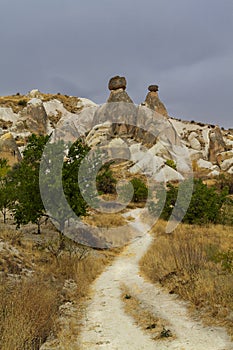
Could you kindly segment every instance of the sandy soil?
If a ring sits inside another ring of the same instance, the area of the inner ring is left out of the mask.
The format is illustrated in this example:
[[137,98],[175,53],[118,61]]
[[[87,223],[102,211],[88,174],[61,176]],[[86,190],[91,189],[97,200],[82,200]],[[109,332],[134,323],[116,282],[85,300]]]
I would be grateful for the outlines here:
[[[138,234],[139,238],[130,244],[124,251],[101,275],[94,283],[92,292],[92,296],[87,308],[80,341],[80,345],[81,349],[100,350],[142,350],[144,349],[149,350],[153,349],[163,350],[167,349],[188,350],[233,350],[233,344],[223,328],[209,327],[204,327],[200,320],[196,320],[190,317],[187,311],[187,305],[183,302],[179,300],[177,296],[167,294],[158,286],[148,283],[140,276],[139,271],[138,262],[148,248],[153,238],[147,232],[147,226],[142,223],[139,218],[140,209],[136,209],[129,214],[137,219],[131,223],[134,228],[138,230]],[[136,326],[133,319],[124,312],[124,307],[121,297],[121,291],[120,286],[123,282],[141,302],[156,316],[160,317],[168,322],[170,331],[176,336],[176,339],[154,340],[141,329]]]

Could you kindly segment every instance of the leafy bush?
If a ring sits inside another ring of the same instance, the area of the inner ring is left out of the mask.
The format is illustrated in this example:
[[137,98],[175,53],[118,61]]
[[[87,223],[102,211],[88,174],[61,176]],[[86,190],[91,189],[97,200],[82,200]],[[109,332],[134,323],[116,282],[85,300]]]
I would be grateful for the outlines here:
[[229,192],[229,194],[233,194],[233,175],[231,174],[221,174],[218,179],[218,181],[217,185],[220,190],[222,190],[226,187],[228,188]]
[[216,263],[220,263],[223,270],[229,272],[233,272],[233,250],[230,250],[229,248],[229,250],[225,252],[223,251],[218,251],[210,257],[210,260]]
[[25,107],[27,105],[27,101],[25,100],[19,100],[18,103],[19,106],[21,106]]
[[147,199],[148,195],[148,189],[144,182],[140,179],[138,178],[134,178],[130,181],[133,186],[134,190],[134,192],[132,200],[134,202],[139,202],[144,201]]
[[[204,224],[212,222],[213,223],[218,223],[222,222],[223,218],[223,206],[227,201],[227,196],[228,192],[226,188],[222,191],[218,191],[215,187],[209,187],[200,180],[194,180],[192,198],[188,209],[183,218],[183,222],[191,224]],[[179,186],[183,186],[184,194],[179,203],[176,203],[179,187],[177,187],[172,184],[167,184],[167,193],[165,203],[161,214],[161,218],[165,220],[169,219],[172,213],[174,206],[176,205],[176,212],[182,215],[184,214],[185,202],[186,200],[185,191],[189,192],[192,185],[192,181],[186,180]],[[160,203],[163,203],[163,198],[160,197],[160,193],[158,191],[158,203],[151,203],[149,208],[154,211],[156,206],[158,211],[160,210]]]
[[176,170],[177,169],[176,164],[173,160],[169,159],[168,159],[165,164],[172,168],[172,169]]

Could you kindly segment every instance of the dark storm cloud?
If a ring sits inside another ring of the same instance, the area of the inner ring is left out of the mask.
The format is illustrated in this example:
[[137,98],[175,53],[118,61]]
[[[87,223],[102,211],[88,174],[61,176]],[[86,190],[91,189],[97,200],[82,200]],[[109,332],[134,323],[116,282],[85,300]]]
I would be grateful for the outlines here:
[[137,104],[145,98],[148,83],[158,83],[160,87],[160,97],[166,104],[171,115],[223,125],[227,127],[233,126],[232,118],[233,68],[233,4],[231,0],[174,0],[124,0],[88,0],[84,1],[66,0],[33,1],[29,0],[2,0],[0,17],[1,53],[0,59],[1,67],[0,94],[28,91],[33,88],[38,88],[43,91],[59,92],[87,97],[99,103],[104,102],[108,96],[107,85],[109,77],[118,74],[126,75],[128,82],[128,92]]

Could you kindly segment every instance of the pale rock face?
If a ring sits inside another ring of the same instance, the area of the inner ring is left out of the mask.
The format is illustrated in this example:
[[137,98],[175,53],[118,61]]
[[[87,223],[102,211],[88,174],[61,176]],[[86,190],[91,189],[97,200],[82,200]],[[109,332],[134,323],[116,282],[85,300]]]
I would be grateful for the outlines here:
[[64,107],[61,101],[57,100],[58,99],[54,99],[46,102],[44,102],[44,107],[46,111],[47,115],[55,115],[59,112],[65,115],[66,113],[70,114],[69,113]]
[[223,139],[223,136],[221,131],[219,127],[216,126],[214,130],[209,134],[210,143],[209,144],[209,161],[213,162],[211,163],[216,163],[217,161],[217,155],[220,153],[225,151],[226,149],[226,145]]
[[164,157],[166,159],[171,159],[172,157],[168,147],[161,142],[163,141],[158,140],[155,145],[150,148],[150,151],[151,153],[160,157]]
[[40,98],[41,94],[39,90],[37,89],[32,89],[28,94],[29,97],[34,98]]
[[221,170],[225,171],[229,170],[232,165],[233,167],[233,158],[229,159],[224,160],[221,164],[220,163]]
[[188,150],[191,161],[196,161],[200,159],[203,159],[204,157],[204,155],[202,151],[197,151],[189,148]]
[[227,173],[228,171],[228,173],[233,175],[233,166],[229,169],[228,169]]
[[233,158],[233,151],[226,151],[228,152],[223,152],[218,154],[216,157],[218,164],[220,164],[225,160]]
[[[145,102],[138,106],[134,105],[132,100],[126,92],[126,78],[116,76],[109,83],[110,95],[107,103],[99,106],[87,98],[79,98],[77,104],[78,111],[74,113],[69,112],[59,100],[54,99],[46,102],[41,102],[42,95],[36,88],[28,94],[31,98],[27,105],[19,114],[15,114],[11,108],[0,107],[0,135],[10,131],[20,146],[24,147],[27,138],[32,132],[43,135],[53,133],[54,138],[63,138],[68,141],[74,141],[80,136],[84,137],[88,145],[92,147],[100,146],[108,150],[109,155],[130,159],[134,164],[131,168],[131,172],[137,172],[141,166],[149,174],[156,176],[163,167],[170,177],[176,180],[180,180],[182,176],[190,170],[190,162],[197,161],[199,167],[209,169],[213,173],[221,171],[233,172],[233,134],[231,130],[223,131],[217,127],[169,118],[166,108],[159,99],[157,85],[151,85]],[[174,174],[174,169],[163,166],[167,159],[174,159],[177,169]],[[176,174],[181,173],[180,177]]]
[[153,176],[154,179],[159,182],[179,181],[185,180],[184,179],[184,177],[178,172],[172,168],[166,165],[158,172],[158,173]]
[[81,108],[92,107],[98,107],[98,105],[89,99],[85,98],[79,98],[79,100],[77,104],[77,107],[81,109]]
[[107,122],[105,122],[105,123],[97,125],[89,132],[86,138],[86,143],[87,143],[89,147],[95,147],[99,145],[102,146],[103,144],[106,145],[109,137],[109,131],[111,127],[111,123]]
[[18,116],[17,114],[13,112],[12,108],[0,107],[0,120],[2,120],[8,122],[8,121],[14,123],[17,121]]
[[33,133],[39,135],[46,135],[48,131],[47,128],[48,123],[48,119],[47,114],[42,101],[40,99],[34,98],[27,103],[27,107],[24,108],[20,114],[18,119],[13,128],[12,127],[12,131],[21,133],[28,132]]
[[[58,138],[62,138],[66,141],[72,141],[74,142],[78,137],[83,136],[90,130],[92,125],[94,116],[96,109],[96,107],[87,107],[89,108],[85,108],[83,112],[79,115],[74,115],[74,114],[67,112],[66,117],[62,117],[57,124],[55,129],[56,137]],[[98,136],[96,134],[96,139],[101,134],[99,133],[98,132]]]
[[207,169],[211,169],[213,166],[214,165],[210,162],[202,159],[199,159],[197,162],[198,167]]
[[139,161],[144,157],[145,151],[144,149],[144,151],[140,148],[143,146],[139,143],[135,143],[137,144],[134,144],[129,147],[130,151],[130,160],[135,163]]
[[193,132],[189,135],[188,139],[190,146],[193,149],[199,151],[201,150],[201,144],[199,140],[196,138],[198,137],[197,133]]
[[129,169],[130,173],[135,174],[139,173],[143,173],[150,176],[155,177],[158,172],[163,165],[164,167],[165,161],[164,159],[160,157],[154,156],[148,152],[147,152],[143,155],[145,156]]
[[209,175],[210,176],[216,177],[220,175],[220,171],[214,170],[210,172]]
[[112,159],[122,159],[129,160],[130,158],[130,151],[128,146],[127,143],[120,138],[113,138],[108,144],[107,148],[109,157]]
[[26,118],[26,123],[28,130],[32,132],[33,133],[41,135],[46,135],[47,133],[47,123],[48,119],[47,114],[42,101],[39,99],[33,98],[33,99],[29,101],[27,105]]
[[220,172],[220,170],[219,166],[215,165],[214,164],[211,168],[212,171],[216,171]]

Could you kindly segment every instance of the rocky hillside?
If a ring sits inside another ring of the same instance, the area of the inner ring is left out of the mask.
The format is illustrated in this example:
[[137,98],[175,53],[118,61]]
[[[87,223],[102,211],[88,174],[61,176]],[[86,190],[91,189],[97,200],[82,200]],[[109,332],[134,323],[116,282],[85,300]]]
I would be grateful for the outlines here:
[[[180,180],[189,171],[190,164],[194,171],[207,177],[216,176],[223,172],[233,174],[233,129],[225,130],[217,126],[194,122],[184,121],[169,116],[167,109],[159,98],[157,85],[150,85],[144,102],[136,106],[126,91],[126,79],[122,77],[113,77],[109,82],[110,95],[106,104],[100,106],[88,99],[58,94],[44,94],[37,90],[33,90],[26,95],[17,94],[12,96],[6,96],[0,97],[0,157],[8,159],[11,165],[21,160],[23,150],[30,134],[44,135],[53,133],[56,137],[69,138],[74,141],[77,135],[84,136],[88,144],[93,147],[97,145],[108,149],[109,157],[125,159],[128,163],[128,170],[133,174],[142,171],[160,181]],[[173,160],[173,168],[168,160]]]

